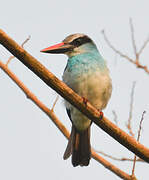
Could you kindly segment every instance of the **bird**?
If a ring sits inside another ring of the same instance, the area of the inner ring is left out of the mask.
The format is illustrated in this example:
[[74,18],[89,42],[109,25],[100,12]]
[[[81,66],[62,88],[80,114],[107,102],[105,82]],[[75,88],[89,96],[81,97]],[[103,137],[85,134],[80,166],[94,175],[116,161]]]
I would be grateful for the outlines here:
[[[64,71],[62,78],[64,83],[66,83],[69,87],[83,98],[83,102],[85,103],[89,102],[96,108],[101,112],[106,106],[111,96],[112,90],[112,82],[108,68],[105,60],[101,55],[92,39],[88,36],[84,34],[80,33],[76,33],[68,36],[60,43],[41,50],[41,52],[55,54],[64,54],[68,56],[67,64]],[[71,162],[74,167],[79,166],[88,166],[90,162],[91,156],[90,130],[90,128],[92,123],[90,119],[89,119],[71,104],[65,100],[65,105],[68,116],[72,124],[71,132],[69,140],[63,158],[64,160],[69,158],[72,154]]]

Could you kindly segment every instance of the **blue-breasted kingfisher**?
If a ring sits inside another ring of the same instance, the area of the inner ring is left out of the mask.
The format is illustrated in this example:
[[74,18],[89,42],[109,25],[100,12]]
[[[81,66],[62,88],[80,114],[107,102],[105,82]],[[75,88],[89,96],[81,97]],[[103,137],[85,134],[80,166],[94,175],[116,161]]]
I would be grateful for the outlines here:
[[[71,88],[82,97],[85,103],[89,102],[101,112],[106,106],[110,98],[112,90],[112,86],[111,79],[109,75],[109,71],[107,67],[106,62],[100,54],[95,44],[88,36],[83,34],[78,33],[76,34],[72,34],[67,37],[60,43],[56,45],[41,50],[41,52],[50,53],[58,53],[67,54],[68,58],[67,64],[63,74],[63,81]],[[71,133],[67,147],[65,152],[63,158],[66,159],[72,154],[72,165],[75,167],[79,165],[82,166],[88,166],[91,158],[90,132],[91,120],[89,119],[73,106],[69,102],[65,101],[66,110],[72,124],[72,128]]]

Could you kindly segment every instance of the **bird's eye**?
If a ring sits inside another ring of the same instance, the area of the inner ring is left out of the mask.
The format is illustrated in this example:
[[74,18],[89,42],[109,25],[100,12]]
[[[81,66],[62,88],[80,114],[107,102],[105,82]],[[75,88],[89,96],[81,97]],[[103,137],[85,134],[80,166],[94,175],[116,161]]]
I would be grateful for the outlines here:
[[82,43],[82,39],[79,38],[74,40],[70,43],[75,46],[80,46]]

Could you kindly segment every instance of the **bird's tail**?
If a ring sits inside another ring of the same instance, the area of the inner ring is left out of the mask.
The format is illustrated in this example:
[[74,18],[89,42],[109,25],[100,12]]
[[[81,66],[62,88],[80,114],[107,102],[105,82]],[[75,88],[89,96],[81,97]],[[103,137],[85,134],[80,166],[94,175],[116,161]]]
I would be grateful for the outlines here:
[[88,166],[90,161],[91,155],[90,137],[90,127],[87,127],[89,128],[85,130],[80,132],[81,131],[77,131],[77,130],[73,124],[72,127],[71,133],[67,147],[63,157],[65,159],[69,158],[69,157],[72,153],[72,163],[74,167],[79,165],[82,166]]

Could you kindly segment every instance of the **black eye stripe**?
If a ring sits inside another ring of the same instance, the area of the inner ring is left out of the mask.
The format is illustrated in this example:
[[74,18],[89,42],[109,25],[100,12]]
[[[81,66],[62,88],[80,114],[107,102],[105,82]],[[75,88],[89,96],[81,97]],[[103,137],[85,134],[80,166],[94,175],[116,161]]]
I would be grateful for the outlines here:
[[77,47],[83,44],[90,42],[92,42],[92,40],[86,36],[82,37],[80,37],[76,39],[73,40],[70,44],[71,44]]

